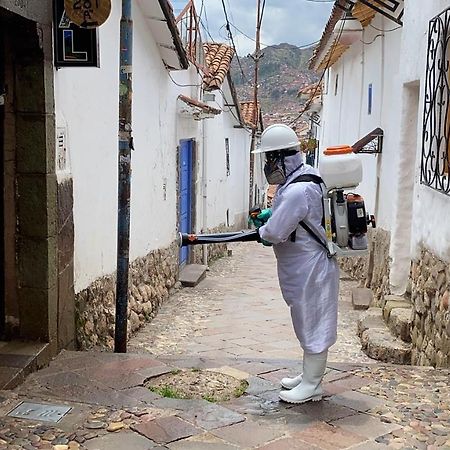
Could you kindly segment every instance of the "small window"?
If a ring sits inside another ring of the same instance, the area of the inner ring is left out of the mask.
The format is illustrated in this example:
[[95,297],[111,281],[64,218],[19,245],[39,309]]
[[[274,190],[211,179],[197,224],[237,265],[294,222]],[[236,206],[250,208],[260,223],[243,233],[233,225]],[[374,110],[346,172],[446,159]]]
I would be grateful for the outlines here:
[[335,81],[335,86],[334,95],[336,96],[338,92],[339,82],[339,74],[336,74]]
[[226,175],[229,176],[230,174],[230,153],[229,142],[229,138],[225,138],[225,142],[226,160]]
[[370,115],[372,114],[373,100],[373,85],[371,82],[368,87],[368,115]]

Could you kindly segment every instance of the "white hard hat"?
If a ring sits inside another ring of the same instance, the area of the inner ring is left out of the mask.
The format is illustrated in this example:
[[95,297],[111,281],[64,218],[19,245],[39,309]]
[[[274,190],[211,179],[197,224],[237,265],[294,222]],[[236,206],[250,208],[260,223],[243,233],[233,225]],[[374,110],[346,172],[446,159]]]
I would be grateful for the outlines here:
[[289,149],[299,146],[299,140],[294,130],[288,126],[283,124],[274,124],[264,130],[261,136],[261,147],[251,153],[264,153],[278,150]]

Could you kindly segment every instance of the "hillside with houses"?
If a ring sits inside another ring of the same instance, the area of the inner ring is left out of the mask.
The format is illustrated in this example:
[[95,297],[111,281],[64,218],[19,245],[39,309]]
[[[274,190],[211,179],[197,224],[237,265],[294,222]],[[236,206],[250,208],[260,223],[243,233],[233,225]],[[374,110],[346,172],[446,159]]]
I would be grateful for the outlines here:
[[[301,111],[304,101],[297,97],[299,90],[317,81],[318,77],[316,73],[308,69],[308,63],[312,55],[314,47],[303,49],[289,43],[279,43],[281,44],[265,47],[262,51],[262,56],[260,60],[259,81],[259,99],[261,103],[265,126],[277,122],[289,122]],[[254,60],[249,56],[233,59],[232,72],[234,81],[240,98],[253,99],[254,67]]]

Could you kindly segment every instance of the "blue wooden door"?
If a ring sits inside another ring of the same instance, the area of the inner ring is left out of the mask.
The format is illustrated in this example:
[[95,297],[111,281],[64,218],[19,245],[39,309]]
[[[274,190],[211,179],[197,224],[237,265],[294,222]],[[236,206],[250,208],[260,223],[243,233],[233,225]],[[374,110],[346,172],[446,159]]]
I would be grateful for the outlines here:
[[[192,206],[192,174],[193,144],[193,140],[184,140],[180,142],[180,149],[179,162],[180,166],[179,171],[180,175],[179,190],[179,231],[182,233],[188,233],[192,232],[192,216],[191,212]],[[180,251],[180,265],[184,265],[188,262],[189,252],[189,247],[182,247]]]

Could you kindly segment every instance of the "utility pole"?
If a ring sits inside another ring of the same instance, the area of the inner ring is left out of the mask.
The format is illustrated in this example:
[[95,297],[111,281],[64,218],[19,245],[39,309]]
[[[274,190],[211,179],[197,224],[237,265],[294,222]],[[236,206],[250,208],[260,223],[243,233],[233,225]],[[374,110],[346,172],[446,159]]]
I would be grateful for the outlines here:
[[254,71],[254,104],[253,125],[251,142],[250,165],[249,201],[249,208],[253,206],[254,169],[254,154],[252,153],[256,147],[256,136],[258,125],[259,116],[258,105],[258,78],[260,53],[260,45],[261,15],[261,1],[257,0],[257,8],[256,31],[256,46],[253,58],[255,64]]
[[116,301],[115,332],[115,353],[126,353],[127,349],[128,296],[129,254],[130,226],[131,172],[131,152],[133,148],[132,127],[132,51],[133,41],[132,0],[122,0],[122,15],[120,23],[120,56],[119,79],[119,109],[118,162],[118,222]]

